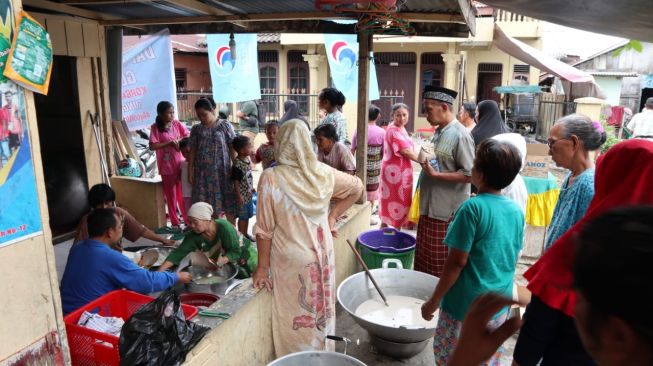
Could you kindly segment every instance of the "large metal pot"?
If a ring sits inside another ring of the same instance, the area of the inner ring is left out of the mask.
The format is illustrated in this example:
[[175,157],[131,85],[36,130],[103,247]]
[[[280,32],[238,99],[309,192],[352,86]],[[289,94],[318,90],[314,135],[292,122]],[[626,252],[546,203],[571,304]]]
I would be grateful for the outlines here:
[[291,354],[280,358],[268,364],[268,366],[304,366],[308,365],[315,366],[367,366],[364,363],[350,356],[341,353],[321,351],[305,351]]
[[191,273],[193,280],[189,283],[184,285],[189,292],[200,293],[211,293],[220,295],[224,295],[229,292],[233,285],[239,282],[235,278],[238,272],[237,268],[230,262],[215,270],[211,271],[201,267],[191,265],[180,270]]
[[388,341],[375,336],[370,336],[370,343],[375,347],[377,351],[386,355],[399,359],[411,358],[424,350],[431,342],[430,338],[423,341],[411,343],[404,343]]
[[[373,323],[359,317],[354,313],[359,305],[372,298],[380,298],[372,283],[363,271],[346,278],[337,289],[337,298],[342,307],[348,312],[361,327],[368,331],[371,336],[381,338],[387,341],[401,343],[415,343],[425,341],[434,336],[435,326],[431,327],[418,326],[397,328]],[[387,268],[388,262],[397,263],[400,267],[402,262],[392,259],[383,261],[384,268],[370,271],[381,289],[386,296],[394,295],[411,297],[427,301],[432,294],[439,280],[437,277],[421,272],[396,268]]]

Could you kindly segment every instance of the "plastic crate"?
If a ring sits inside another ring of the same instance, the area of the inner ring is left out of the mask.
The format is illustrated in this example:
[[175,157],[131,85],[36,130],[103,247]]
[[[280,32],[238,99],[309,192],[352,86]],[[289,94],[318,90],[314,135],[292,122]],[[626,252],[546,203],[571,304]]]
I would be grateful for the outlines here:
[[[96,313],[102,316],[120,317],[126,321],[142,306],[151,302],[155,298],[126,290],[117,290],[106,294],[69,314],[64,318],[71,357],[73,366],[120,366],[119,345],[119,338],[108,334],[95,331],[77,324],[84,311]],[[186,319],[190,319],[197,315],[198,309],[194,306],[181,304]]]

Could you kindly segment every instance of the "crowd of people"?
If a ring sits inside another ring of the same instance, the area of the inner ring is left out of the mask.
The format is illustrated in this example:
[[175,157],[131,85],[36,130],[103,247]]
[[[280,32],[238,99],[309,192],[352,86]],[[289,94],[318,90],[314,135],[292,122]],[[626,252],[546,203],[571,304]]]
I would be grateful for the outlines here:
[[[168,245],[172,244],[137,222],[127,211],[114,206],[115,194],[106,184],[93,187],[88,197],[93,210],[83,219],[61,284],[64,312],[68,312],[112,289],[123,287],[143,292],[153,292],[190,279],[188,275],[165,272],[186,257],[202,254],[217,265],[233,262],[242,277],[251,276],[255,287],[273,291],[272,330],[276,357],[303,350],[334,348],[325,338],[335,330],[335,271],[333,239],[337,234],[336,220],[365,192],[383,227],[406,228],[412,207],[418,211],[414,269],[440,278],[431,297],[422,307],[422,316],[429,321],[438,310],[434,347],[436,365],[500,364],[503,341],[521,327],[513,358],[516,365],[592,365],[651,364],[653,326],[644,301],[632,301],[633,293],[650,290],[648,262],[653,251],[646,244],[653,226],[653,211],[647,206],[653,199],[647,185],[653,178],[653,143],[639,138],[615,145],[594,164],[593,154],[607,139],[601,124],[577,113],[560,118],[550,131],[548,145],[553,161],[567,171],[547,234],[544,255],[524,274],[531,294],[523,320],[510,318],[516,267],[524,241],[527,192],[521,173],[526,159],[526,139],[508,130],[495,101],[467,102],[456,112],[456,91],[427,85],[422,94],[423,109],[434,133],[429,143],[418,148],[406,129],[411,109],[401,102],[392,106],[392,122],[385,128],[377,124],[382,110],[370,104],[368,114],[366,188],[357,177],[354,155],[360,143],[355,133],[348,148],[347,122],[341,110],[346,98],[336,88],[326,88],[319,94],[319,104],[326,114],[313,131],[293,100],[285,103],[282,119],[264,123],[266,142],[255,147],[260,122],[255,101],[244,103],[237,115],[243,128],[239,135],[228,120],[228,110],[218,110],[211,99],[199,99],[194,106],[200,123],[189,130],[174,118],[174,106],[161,101],[149,143],[156,152],[172,226],[180,226],[179,213],[188,231],[157,272],[148,272],[117,254],[123,236],[132,241],[142,236]],[[257,188],[253,185],[252,168],[261,162],[263,168]],[[415,192],[413,181],[414,166],[422,166]],[[249,222],[255,216],[257,221],[249,235]]]

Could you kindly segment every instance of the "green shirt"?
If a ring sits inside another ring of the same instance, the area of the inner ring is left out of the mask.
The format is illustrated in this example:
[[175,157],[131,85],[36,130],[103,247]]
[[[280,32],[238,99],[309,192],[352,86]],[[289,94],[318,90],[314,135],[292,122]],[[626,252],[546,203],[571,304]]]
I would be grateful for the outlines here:
[[183,241],[178,248],[172,251],[166,259],[176,265],[191,252],[199,250],[206,253],[210,253],[210,259],[216,259],[220,256],[221,250],[217,250],[216,245],[221,246],[230,262],[236,263],[241,257],[241,248],[239,235],[235,228],[231,223],[224,219],[216,219],[217,230],[216,237],[209,243],[201,234],[197,234],[192,231],[186,234]]
[[513,280],[519,251],[522,247],[524,231],[524,215],[518,205],[504,196],[489,194],[480,194],[466,201],[461,205],[448,229],[444,242],[449,248],[453,248],[469,253],[468,261],[456,282],[443,298],[442,309],[458,320],[462,321],[470,305],[478,296],[490,292],[497,293],[512,298]]

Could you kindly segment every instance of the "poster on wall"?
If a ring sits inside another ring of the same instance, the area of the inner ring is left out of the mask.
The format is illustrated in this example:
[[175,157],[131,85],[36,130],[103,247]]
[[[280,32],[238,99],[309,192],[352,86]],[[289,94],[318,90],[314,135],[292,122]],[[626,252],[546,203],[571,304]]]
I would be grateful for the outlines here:
[[176,88],[174,70],[174,63],[169,31],[166,29],[147,38],[133,47],[122,53],[122,111],[123,117],[130,131],[134,131],[148,127],[154,122],[156,115],[156,107],[159,102],[166,101],[176,104]]
[[[342,92],[348,100],[356,101],[358,97],[358,61],[359,46],[356,35],[352,34],[323,34],[324,42],[330,71],[334,86]],[[376,100],[380,99],[376,70],[374,62],[370,62],[369,67],[369,79],[368,92],[370,101]]]
[[[22,88],[9,80],[0,80],[0,247],[40,234],[42,229],[37,191],[25,110],[25,100]],[[13,21],[10,17],[13,13],[11,6],[11,0],[0,0],[0,38],[11,39]]]
[[1,82],[7,79],[3,74],[5,67],[11,48],[11,43],[13,36],[13,29],[14,19],[13,10],[11,4],[11,0],[0,0],[0,82]]
[[261,99],[261,95],[258,65],[257,34],[234,34],[235,46],[235,55],[229,45],[230,39],[228,34],[211,34],[207,36],[209,65],[212,83],[213,98],[218,103],[238,102]]
[[52,45],[49,35],[43,26],[23,11],[20,16],[17,29],[3,73],[4,76],[11,79],[17,84],[34,92],[42,94],[47,94],[52,70],[53,58]]

